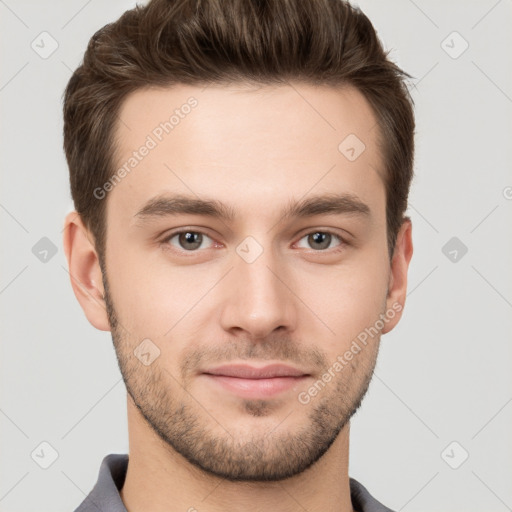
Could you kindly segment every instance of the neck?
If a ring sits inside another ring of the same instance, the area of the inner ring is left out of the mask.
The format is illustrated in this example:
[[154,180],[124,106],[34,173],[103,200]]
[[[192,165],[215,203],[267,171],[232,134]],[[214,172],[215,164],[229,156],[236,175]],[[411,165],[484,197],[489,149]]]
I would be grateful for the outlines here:
[[211,475],[191,464],[159,438],[147,424],[129,398],[128,403],[129,447],[129,462],[125,481],[120,494],[128,512],[199,512],[203,510],[210,512],[233,512],[241,510],[255,512],[271,510],[275,512],[317,511],[334,510],[341,512],[353,512],[350,494],[348,470],[349,440],[349,423],[345,426],[324,456],[304,472],[288,479],[275,482],[231,482],[219,477]]

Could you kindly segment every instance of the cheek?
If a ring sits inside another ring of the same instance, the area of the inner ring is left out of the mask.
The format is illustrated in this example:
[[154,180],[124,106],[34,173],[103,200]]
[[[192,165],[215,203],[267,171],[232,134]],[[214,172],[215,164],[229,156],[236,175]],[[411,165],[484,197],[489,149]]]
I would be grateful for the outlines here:
[[370,264],[362,255],[358,261],[350,265],[340,265],[337,269],[332,268],[324,272],[312,271],[309,275],[302,273],[296,283],[303,283],[298,294],[309,308],[304,316],[305,321],[301,328],[309,331],[312,340],[318,337],[321,330],[325,350],[331,354],[338,353],[367,328],[374,325],[385,307],[388,273],[385,263],[374,260]]
[[122,244],[118,244],[110,251],[110,261],[116,263],[110,265],[108,272],[112,298],[119,319],[134,336],[163,340],[188,322],[187,318],[193,316],[202,299],[218,280],[218,273],[207,265],[187,266],[182,267],[174,266],[157,250],[152,253],[140,251],[121,251]]

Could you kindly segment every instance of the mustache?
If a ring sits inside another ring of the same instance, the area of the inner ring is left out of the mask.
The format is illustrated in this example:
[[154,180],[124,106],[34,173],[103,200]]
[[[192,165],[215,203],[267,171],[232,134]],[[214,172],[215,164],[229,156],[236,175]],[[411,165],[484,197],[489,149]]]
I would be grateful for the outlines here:
[[193,373],[199,368],[229,363],[233,361],[270,360],[300,366],[305,364],[313,369],[321,370],[328,366],[326,355],[316,347],[309,347],[283,336],[273,336],[260,340],[255,340],[248,338],[229,340],[222,344],[205,344],[201,346],[192,346],[183,353],[180,366],[183,376]]

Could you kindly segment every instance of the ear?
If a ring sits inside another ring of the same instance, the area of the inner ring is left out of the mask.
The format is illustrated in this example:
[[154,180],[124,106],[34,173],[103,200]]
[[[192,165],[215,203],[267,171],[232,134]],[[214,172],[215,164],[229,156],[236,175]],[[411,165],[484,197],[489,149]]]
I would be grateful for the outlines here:
[[394,316],[388,320],[382,330],[382,334],[389,332],[397,325],[401,317],[405,303],[407,288],[407,279],[409,264],[413,254],[412,231],[412,224],[410,219],[406,217],[398,233],[391,263],[390,274],[388,288],[388,295],[386,301],[386,311],[395,311]]
[[63,243],[65,254],[68,264],[72,288],[77,299],[90,323],[99,330],[110,331],[105,301],[103,297],[104,293],[102,276],[98,258],[93,241],[93,236],[84,225],[80,216],[75,210],[66,215],[64,226]]

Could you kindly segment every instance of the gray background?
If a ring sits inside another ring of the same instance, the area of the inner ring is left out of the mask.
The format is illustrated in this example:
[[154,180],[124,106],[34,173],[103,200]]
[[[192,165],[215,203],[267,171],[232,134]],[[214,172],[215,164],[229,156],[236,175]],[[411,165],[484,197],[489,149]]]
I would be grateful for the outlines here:
[[[511,370],[512,292],[512,172],[512,63],[511,0],[450,1],[432,0],[359,1],[393,58],[414,77],[411,89],[416,105],[417,127],[416,177],[411,190],[409,213],[413,221],[414,256],[411,264],[408,298],[403,319],[395,330],[383,337],[376,373],[363,406],[351,423],[350,475],[363,483],[377,499],[397,511],[512,511],[512,374]],[[55,1],[0,0],[1,67],[0,71],[1,145],[1,177],[0,218],[2,236],[0,287],[1,326],[0,363],[0,512],[71,511],[82,501],[95,482],[101,460],[106,454],[128,452],[125,393],[109,333],[97,331],[88,323],[73,294],[62,247],[62,227],[65,214],[72,207],[62,143],[61,95],[93,32],[136,4],[132,1],[67,0]],[[46,461],[30,454],[52,451],[41,442],[48,442],[59,456],[47,470],[39,466]],[[53,54],[44,59],[30,46],[34,40],[39,52],[50,51],[52,42],[45,30],[59,45]],[[41,252],[50,242],[55,246],[56,254]]]

